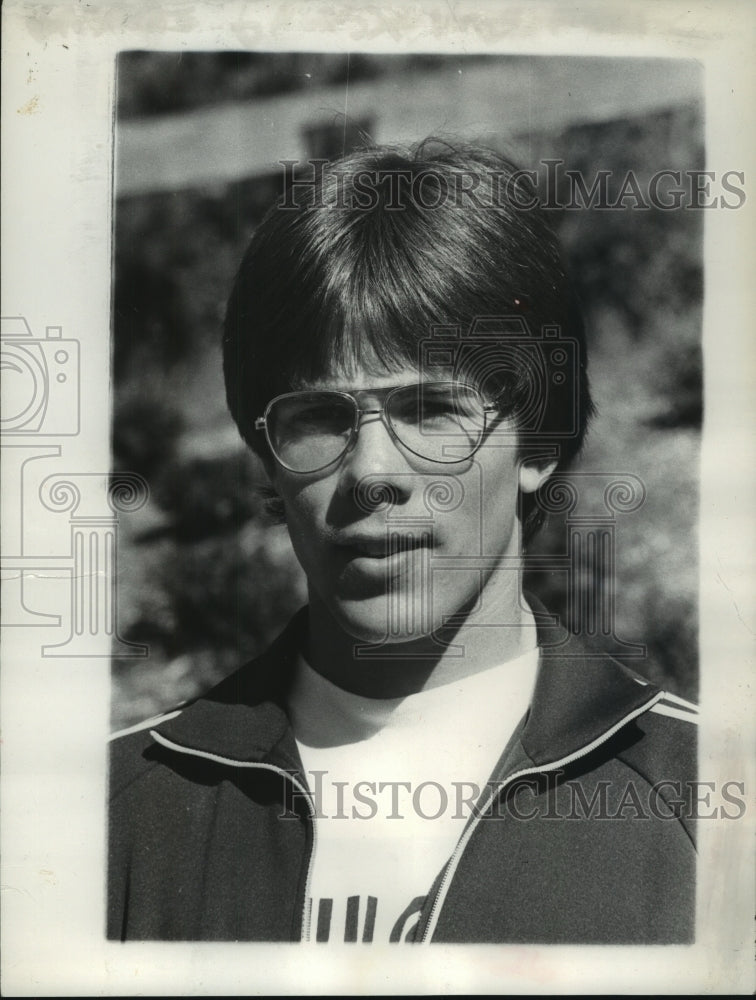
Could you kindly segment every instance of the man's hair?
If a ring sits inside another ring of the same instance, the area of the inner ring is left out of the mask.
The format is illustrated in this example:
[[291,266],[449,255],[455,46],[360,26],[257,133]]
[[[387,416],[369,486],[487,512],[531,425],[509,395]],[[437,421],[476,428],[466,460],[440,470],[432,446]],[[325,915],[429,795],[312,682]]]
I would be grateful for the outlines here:
[[[523,422],[520,454],[551,455],[563,470],[580,450],[592,409],[587,377],[584,327],[555,237],[523,172],[494,152],[473,145],[429,139],[410,149],[382,145],[363,149],[330,164],[310,165],[309,177],[299,177],[261,221],[242,260],[228,304],[224,333],[224,369],[228,406],[246,443],[263,456],[268,445],[253,425],[271,398],[322,376],[363,368],[385,372],[419,364],[422,349],[439,327],[454,328],[471,337],[454,376],[474,379],[490,398],[506,386],[514,415],[527,409],[535,387],[539,395],[536,424]],[[521,494],[519,511],[526,541],[540,525],[542,517],[531,495]],[[570,354],[538,347],[556,332]],[[474,336],[483,324],[483,340]]]

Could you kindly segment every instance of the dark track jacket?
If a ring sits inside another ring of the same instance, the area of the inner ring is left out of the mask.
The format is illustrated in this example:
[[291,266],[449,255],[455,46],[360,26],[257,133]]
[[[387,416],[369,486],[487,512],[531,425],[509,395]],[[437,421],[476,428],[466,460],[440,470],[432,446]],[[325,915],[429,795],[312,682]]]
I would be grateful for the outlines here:
[[[694,939],[695,859],[691,816],[696,757],[694,708],[605,656],[580,653],[571,642],[542,648],[532,705],[513,737],[504,733],[502,756],[450,860],[431,887],[412,938],[419,942],[622,943],[685,943]],[[314,834],[311,804],[296,745],[283,705],[287,682],[296,660],[304,618],[300,613],[268,651],[183,710],[163,718],[154,727],[115,739],[112,748],[108,907],[108,937],[116,939],[296,941],[312,937],[306,903]]]

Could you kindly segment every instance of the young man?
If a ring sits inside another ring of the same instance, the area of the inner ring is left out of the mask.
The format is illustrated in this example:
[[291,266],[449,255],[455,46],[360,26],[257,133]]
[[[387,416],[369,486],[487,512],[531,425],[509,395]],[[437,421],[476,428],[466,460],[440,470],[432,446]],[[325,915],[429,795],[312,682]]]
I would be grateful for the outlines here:
[[695,766],[693,713],[644,679],[591,649],[581,653],[521,585],[522,551],[543,517],[538,491],[579,452],[591,412],[584,334],[556,241],[520,172],[487,150],[426,143],[410,153],[375,147],[295,180],[259,226],[239,270],[225,324],[224,361],[229,406],[244,438],[261,458],[307,579],[310,601],[270,650],[187,708],[113,744],[109,936],[124,939],[174,939],[467,942],[679,942],[692,940],[695,865],[684,791]]

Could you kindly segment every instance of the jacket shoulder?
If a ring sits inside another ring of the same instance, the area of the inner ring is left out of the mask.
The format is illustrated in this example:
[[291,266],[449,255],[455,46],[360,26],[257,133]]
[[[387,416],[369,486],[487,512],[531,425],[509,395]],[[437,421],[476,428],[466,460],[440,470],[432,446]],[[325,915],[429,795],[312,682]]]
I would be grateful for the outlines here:
[[694,845],[695,841],[697,761],[698,712],[695,705],[664,692],[650,708],[634,721],[635,728],[640,736],[616,756],[641,778],[668,807],[669,814],[679,820]]
[[156,744],[150,732],[156,726],[181,714],[182,707],[170,712],[150,718],[111,735],[109,742],[110,798],[115,798],[127,789],[130,785],[153,767],[155,763],[146,752]]
[[698,708],[693,703],[663,691],[661,697],[635,722],[645,736],[621,755],[625,761],[654,783],[668,781],[695,781],[697,773]]

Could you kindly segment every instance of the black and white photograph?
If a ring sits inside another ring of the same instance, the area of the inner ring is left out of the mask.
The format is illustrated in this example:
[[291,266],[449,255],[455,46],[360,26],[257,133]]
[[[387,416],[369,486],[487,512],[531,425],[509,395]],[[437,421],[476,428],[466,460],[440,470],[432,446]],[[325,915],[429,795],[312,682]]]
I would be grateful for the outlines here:
[[[9,181],[40,193],[30,220],[11,202],[4,244],[41,257],[10,264],[3,306],[4,888],[4,977],[20,995],[159,995],[500,992],[751,993],[752,853],[752,425],[748,219],[753,142],[745,123],[754,83],[731,56],[743,49],[734,29],[698,34],[665,3],[657,24],[584,11],[582,43],[553,4],[420,5],[390,27],[387,11],[300,3],[280,10],[219,3],[155,14],[57,11],[46,24],[14,6],[4,21],[39,54],[12,66]],[[74,124],[38,123],[57,81]],[[41,974],[30,947],[35,926],[47,958]],[[15,100],[41,73],[50,91]],[[57,75],[38,68],[55,44]],[[64,177],[40,154],[55,145]]]

